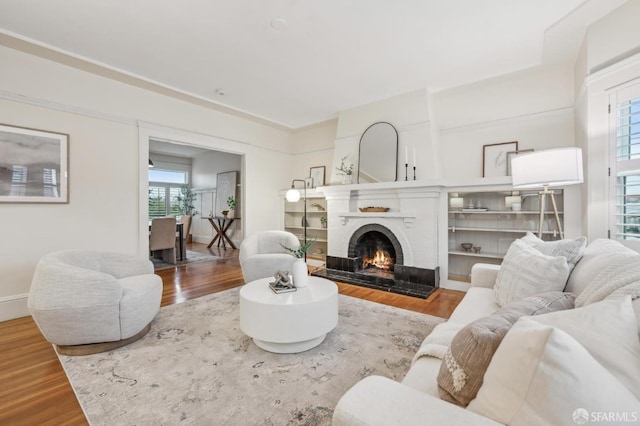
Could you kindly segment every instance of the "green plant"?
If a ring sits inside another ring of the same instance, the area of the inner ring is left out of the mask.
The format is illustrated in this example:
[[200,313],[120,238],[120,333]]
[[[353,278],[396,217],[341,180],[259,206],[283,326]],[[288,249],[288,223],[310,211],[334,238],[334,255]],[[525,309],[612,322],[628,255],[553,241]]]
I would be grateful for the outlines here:
[[306,252],[315,244],[316,240],[315,237],[312,241],[308,241],[306,244],[302,244],[299,248],[295,249],[290,248],[282,244],[280,244],[283,248],[290,252],[294,257],[299,258],[303,258]]
[[234,197],[233,196],[229,196],[227,200],[227,204],[230,210],[236,210],[237,204]]
[[[353,171],[354,164],[349,162],[348,161],[348,156],[344,156],[346,157],[342,157],[340,167],[335,168],[339,171],[339,174],[348,175],[352,175]],[[348,162],[348,166],[347,163]]]
[[193,204],[196,199],[196,195],[187,184],[180,186],[180,194],[177,195],[176,198],[178,202],[178,209],[180,214],[185,215],[190,215],[194,216],[198,214]]
[[327,224],[327,218],[326,216],[322,216],[320,219],[321,224],[324,226],[328,225]]

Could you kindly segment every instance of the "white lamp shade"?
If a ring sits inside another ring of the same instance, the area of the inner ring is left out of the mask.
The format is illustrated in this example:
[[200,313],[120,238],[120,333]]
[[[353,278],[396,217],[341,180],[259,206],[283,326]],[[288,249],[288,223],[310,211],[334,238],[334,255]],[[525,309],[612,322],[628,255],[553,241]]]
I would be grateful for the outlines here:
[[539,151],[526,154],[519,155],[512,159],[511,164],[513,188],[532,188],[544,186],[562,186],[583,183],[582,152],[580,148],[571,147]]
[[300,193],[297,189],[293,188],[292,188],[287,191],[286,196],[287,201],[291,202],[295,202],[299,201],[301,197]]

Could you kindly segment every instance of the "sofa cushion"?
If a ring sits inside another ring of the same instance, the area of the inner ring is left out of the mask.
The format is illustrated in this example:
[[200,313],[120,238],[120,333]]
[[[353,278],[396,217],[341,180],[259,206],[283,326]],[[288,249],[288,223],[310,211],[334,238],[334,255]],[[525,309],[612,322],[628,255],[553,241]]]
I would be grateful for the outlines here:
[[569,293],[557,292],[550,292],[516,301],[500,309],[491,315],[477,320],[463,328],[453,339],[442,363],[437,378],[440,396],[444,400],[466,407],[475,397],[482,384],[484,375],[494,353],[512,325],[522,316],[535,315],[566,309],[573,309],[575,296]]
[[631,304],[631,298],[628,296],[621,299],[611,299],[568,311],[552,313],[535,317],[538,322],[558,328],[568,333],[574,338],[604,367],[632,392],[640,400],[640,342],[637,337],[638,331],[635,314]]
[[494,313],[500,306],[496,303],[493,288],[471,287],[460,302],[447,321],[466,325],[475,320]]
[[[536,321],[534,317],[522,317],[509,331],[498,348],[486,373],[484,383],[477,396],[467,407],[471,411],[508,425],[572,424],[577,409],[583,407],[592,412],[638,413],[640,409],[640,402],[624,385],[592,356],[578,341],[562,330]],[[615,322],[625,321],[618,317]]]
[[562,291],[566,284],[570,269],[564,256],[555,257],[546,255],[531,247],[525,242],[521,240],[516,240],[510,246],[505,256],[498,274],[495,287],[495,294],[498,305],[504,306],[511,302],[533,295],[553,291]]
[[587,242],[586,236],[575,239],[564,239],[553,241],[545,241],[539,238],[530,232],[528,232],[521,240],[542,253],[552,257],[564,256],[571,269],[574,267],[581,258]]
[[594,278],[597,275],[608,265],[625,261],[640,254],[626,247],[614,240],[604,239],[596,239],[589,244],[585,249],[582,257],[572,272],[567,283],[565,290],[579,296]]

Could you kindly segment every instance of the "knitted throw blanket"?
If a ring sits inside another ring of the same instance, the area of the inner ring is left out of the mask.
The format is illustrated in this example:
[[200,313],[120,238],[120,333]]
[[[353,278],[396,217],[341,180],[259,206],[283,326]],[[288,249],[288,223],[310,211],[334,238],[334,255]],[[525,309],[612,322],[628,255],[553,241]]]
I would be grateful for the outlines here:
[[633,258],[608,265],[598,274],[594,278],[580,295],[575,299],[575,306],[580,307],[603,300],[610,297],[623,297],[631,294],[632,300],[640,297],[640,259]]
[[464,326],[464,324],[445,322],[437,325],[429,335],[425,339],[416,353],[413,359],[412,364],[421,357],[426,356],[437,357],[435,358],[443,359],[450,344],[453,338]]

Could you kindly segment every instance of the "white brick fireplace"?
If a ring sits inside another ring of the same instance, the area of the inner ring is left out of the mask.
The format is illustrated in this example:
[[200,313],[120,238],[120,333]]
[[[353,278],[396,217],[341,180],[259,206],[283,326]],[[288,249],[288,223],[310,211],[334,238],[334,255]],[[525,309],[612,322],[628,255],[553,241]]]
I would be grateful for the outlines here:
[[[438,218],[441,207],[442,185],[426,185],[417,181],[402,181],[398,182],[367,184],[326,186],[318,189],[327,198],[328,236],[327,252],[328,256],[347,257],[350,239],[354,232],[365,225],[378,224],[390,230],[398,240],[402,248],[404,260],[403,265],[432,269],[440,267],[438,233]],[[361,207],[388,207],[389,211],[381,213],[359,212]]]

